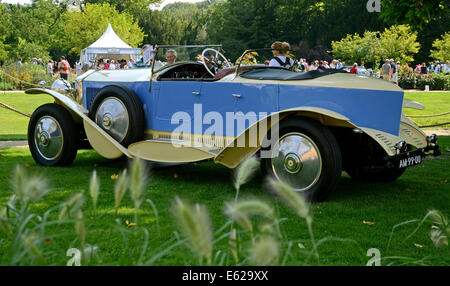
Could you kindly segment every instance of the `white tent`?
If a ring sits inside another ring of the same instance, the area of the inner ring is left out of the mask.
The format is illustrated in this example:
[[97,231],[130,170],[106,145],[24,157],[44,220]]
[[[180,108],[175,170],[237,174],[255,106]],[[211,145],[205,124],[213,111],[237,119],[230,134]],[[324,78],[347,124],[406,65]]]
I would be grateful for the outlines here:
[[95,60],[104,58],[107,59],[121,60],[122,59],[129,60],[132,58],[136,60],[140,58],[141,49],[137,48],[133,48],[127,44],[121,39],[117,36],[112,27],[110,23],[104,33],[100,38],[88,47],[81,51],[80,61],[82,66],[89,63],[90,60]]

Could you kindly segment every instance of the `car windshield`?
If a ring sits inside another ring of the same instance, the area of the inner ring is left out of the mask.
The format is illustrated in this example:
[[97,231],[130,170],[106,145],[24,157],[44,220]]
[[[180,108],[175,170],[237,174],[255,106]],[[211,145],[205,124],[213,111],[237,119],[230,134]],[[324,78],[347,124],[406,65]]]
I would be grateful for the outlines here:
[[[213,61],[217,65],[223,68],[225,64],[225,58],[219,55],[224,53],[220,45],[199,45],[197,46],[157,46],[155,55],[153,71],[158,72],[174,64],[183,62],[202,63],[202,54],[206,59],[206,61]],[[219,52],[220,54],[216,53]]]

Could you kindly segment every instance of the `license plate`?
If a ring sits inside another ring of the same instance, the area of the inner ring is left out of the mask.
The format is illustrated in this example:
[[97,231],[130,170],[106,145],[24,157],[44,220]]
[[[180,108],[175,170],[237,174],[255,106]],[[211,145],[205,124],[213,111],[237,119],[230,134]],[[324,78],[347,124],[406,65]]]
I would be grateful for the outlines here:
[[420,155],[417,155],[402,159],[401,160],[400,158],[398,167],[400,168],[404,168],[413,166],[418,165],[422,163],[422,156]]

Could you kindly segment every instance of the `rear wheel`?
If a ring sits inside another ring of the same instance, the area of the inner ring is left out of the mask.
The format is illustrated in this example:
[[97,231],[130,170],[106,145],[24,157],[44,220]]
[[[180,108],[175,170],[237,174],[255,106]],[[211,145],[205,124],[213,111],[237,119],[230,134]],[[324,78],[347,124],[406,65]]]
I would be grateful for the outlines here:
[[272,158],[267,158],[263,159],[263,167],[267,173],[275,178],[288,184],[297,191],[303,193],[308,200],[313,201],[324,201],[335,188],[341,175],[342,165],[341,153],[334,135],[324,126],[308,118],[291,118],[281,122],[279,128],[279,139],[271,145],[271,154]]
[[30,120],[28,128],[28,142],[31,153],[34,159],[38,164],[46,166],[68,166],[72,164],[77,154],[78,132],[72,117],[68,111],[60,105],[54,104],[47,104],[38,108],[33,114]]

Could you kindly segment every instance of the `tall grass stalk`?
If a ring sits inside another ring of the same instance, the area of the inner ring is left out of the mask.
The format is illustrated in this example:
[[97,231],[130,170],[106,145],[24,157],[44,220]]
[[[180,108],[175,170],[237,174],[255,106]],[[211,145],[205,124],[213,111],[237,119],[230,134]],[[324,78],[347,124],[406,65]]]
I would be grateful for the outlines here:
[[80,242],[81,248],[83,250],[85,249],[86,233],[86,228],[83,219],[83,212],[80,210],[79,210],[76,215],[75,230]]
[[59,220],[62,220],[68,217],[73,218],[75,218],[81,210],[85,202],[85,198],[83,192],[81,192],[74,195],[70,198],[62,205],[59,215]]
[[279,249],[277,241],[271,236],[262,236],[249,248],[249,259],[251,263],[258,266],[277,265],[278,263]]
[[312,228],[312,217],[310,213],[310,209],[309,205],[306,201],[302,194],[299,194],[294,191],[292,187],[285,183],[280,181],[271,179],[269,182],[270,187],[284,200],[286,204],[290,206],[296,213],[300,217],[306,220],[311,242],[313,246],[313,252],[317,259],[319,256]]
[[146,171],[141,159],[136,158],[138,159],[134,159],[131,168],[130,181],[130,185],[131,197],[134,203],[134,222],[138,225],[138,211],[143,202],[145,197],[145,193],[147,186],[147,180]]
[[238,168],[235,169],[234,174],[234,187],[236,191],[235,202],[238,199],[241,186],[250,181],[253,176],[254,175],[256,170],[258,169],[260,164],[258,160],[254,157],[250,157],[240,164]]
[[267,218],[271,221],[271,226],[274,226],[276,231],[278,235],[280,235],[280,231],[278,223],[278,220],[272,207],[266,203],[259,200],[254,199],[252,200],[244,200],[226,204],[225,212],[231,219],[237,223],[243,228],[249,232],[251,236],[253,242],[253,227],[250,218],[252,216],[259,216]]
[[120,204],[127,190],[128,180],[127,171],[128,170],[124,169],[117,180],[114,187],[115,208],[115,213],[117,216]]
[[186,203],[178,197],[176,197],[173,207],[173,212],[177,223],[182,233],[188,238],[193,250],[197,255],[199,260],[199,264],[203,265],[205,260],[208,265],[210,265],[212,260],[213,239],[213,235],[210,218],[205,207],[197,204],[193,206]]
[[94,213],[96,216],[97,212],[97,202],[99,194],[100,187],[100,183],[99,179],[95,170],[94,170],[92,174],[89,186],[89,192],[93,203]]

